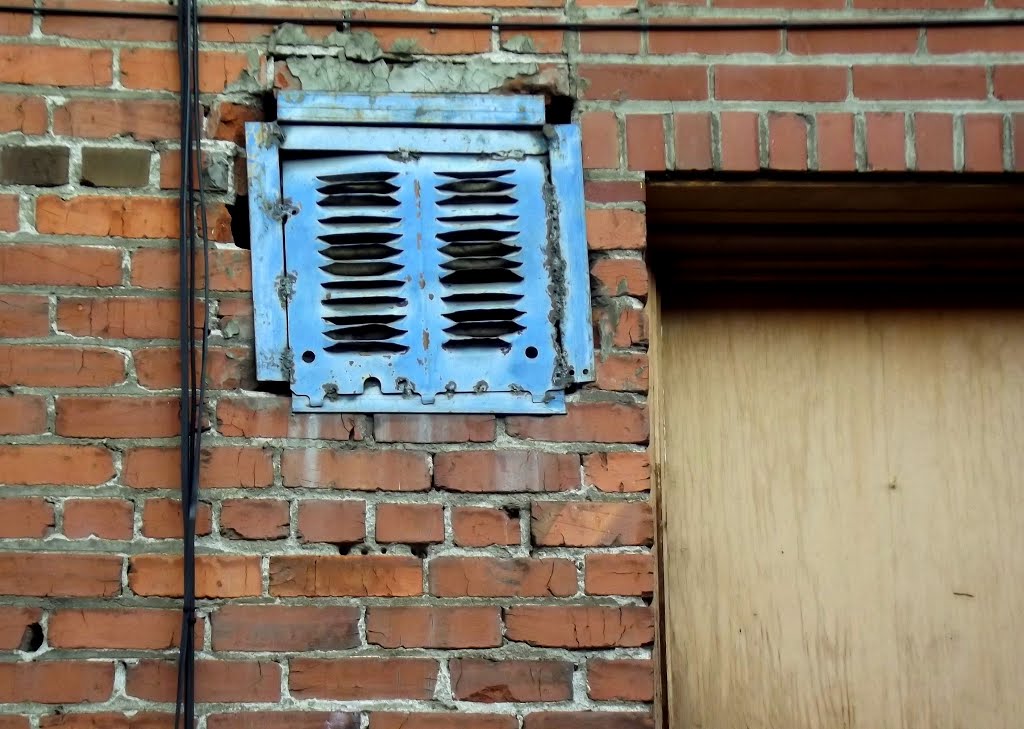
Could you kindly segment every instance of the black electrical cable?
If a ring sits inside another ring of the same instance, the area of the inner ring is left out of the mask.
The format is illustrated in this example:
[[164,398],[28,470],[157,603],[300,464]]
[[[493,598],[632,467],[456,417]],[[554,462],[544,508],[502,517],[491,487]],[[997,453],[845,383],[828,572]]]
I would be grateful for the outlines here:
[[[554,22],[503,20],[492,22],[456,20],[419,20],[412,17],[401,19],[348,18],[341,14],[336,17],[302,17],[267,14],[251,15],[211,12],[204,12],[197,17],[199,23],[276,24],[292,23],[301,25],[428,29],[589,32],[675,32],[682,31],[705,32],[756,30],[879,30],[905,28],[972,28],[1024,26],[1024,16],[1011,14],[970,16],[952,15],[935,17],[907,16],[883,17],[854,17],[838,20],[776,18],[750,21],[696,17],[683,20],[665,18]],[[175,17],[172,7],[166,11],[149,11],[106,9],[88,9],[50,6],[34,7],[0,4],[0,12],[52,16],[155,20],[172,21]]]

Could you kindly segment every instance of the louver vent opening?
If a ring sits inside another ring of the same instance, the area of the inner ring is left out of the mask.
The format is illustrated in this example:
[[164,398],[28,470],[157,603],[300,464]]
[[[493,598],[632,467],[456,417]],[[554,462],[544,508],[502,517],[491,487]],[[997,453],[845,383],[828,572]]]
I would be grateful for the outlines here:
[[523,298],[522,285],[524,279],[519,270],[522,266],[518,216],[512,213],[517,202],[515,184],[504,179],[512,175],[512,170],[497,170],[488,172],[446,172],[440,175],[438,206],[446,213],[453,208],[467,212],[440,215],[437,219],[446,229],[437,236],[443,244],[439,250],[445,257],[441,279],[445,294],[442,298],[445,305],[443,316],[449,321],[442,346],[449,350],[495,349],[507,352],[513,345],[514,337],[525,329],[517,320],[526,313],[513,305]]
[[399,207],[397,172],[367,172],[319,176],[317,205],[319,222],[332,232],[318,236],[320,255],[331,261],[320,267],[329,277],[320,284],[327,293],[322,303],[329,316],[322,317],[325,323],[324,335],[333,342],[324,348],[327,352],[377,354],[406,352],[410,348],[400,340],[408,331],[402,326],[407,316],[407,299],[396,294],[401,292],[404,266],[397,260],[401,251],[392,245],[402,237],[397,227],[402,218],[387,214]]

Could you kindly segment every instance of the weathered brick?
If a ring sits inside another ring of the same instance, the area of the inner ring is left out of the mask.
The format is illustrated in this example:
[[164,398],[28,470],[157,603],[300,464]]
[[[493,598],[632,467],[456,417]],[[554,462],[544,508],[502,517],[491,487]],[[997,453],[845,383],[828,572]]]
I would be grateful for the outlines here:
[[65,536],[71,539],[82,539],[94,536],[103,539],[127,540],[132,538],[134,509],[131,502],[118,499],[71,499],[64,502],[63,528]]
[[214,651],[295,651],[340,650],[356,647],[360,644],[359,627],[360,610],[356,607],[324,606],[226,605],[217,610],[211,618],[213,646]]
[[287,450],[282,455],[281,473],[284,485],[288,487],[321,488],[331,488],[355,490],[422,491],[430,488],[429,458],[427,454],[410,451],[343,451],[323,449],[309,450]]
[[[257,437],[336,440],[342,441],[363,440],[362,420],[355,416],[340,414],[292,414],[291,401],[287,398],[226,397],[219,400],[217,410],[217,426],[220,434],[231,437]],[[223,302],[221,312],[223,316]]]
[[220,517],[221,535],[234,539],[270,540],[283,539],[289,535],[289,502],[267,499],[232,499],[223,501]]
[[466,547],[482,547],[496,545],[516,545],[521,542],[520,521],[517,510],[514,516],[506,509],[482,507],[456,507],[452,513],[453,538],[455,545]]
[[[131,281],[134,286],[155,289],[176,289],[180,288],[179,271],[179,255],[177,250],[161,248],[141,248],[134,252],[131,261]],[[215,291],[249,291],[252,287],[249,251],[241,249],[214,249],[209,252],[210,264],[209,287]],[[199,286],[203,285],[205,269],[202,255],[196,255],[196,282]]]
[[452,659],[449,663],[453,696],[459,700],[488,703],[505,702],[540,702],[565,701],[572,697],[573,664],[561,661],[515,660],[507,658],[499,661],[480,659]]
[[389,504],[383,503],[376,506],[376,527],[375,538],[378,543],[429,544],[444,542],[443,506],[439,504]]
[[118,438],[163,437],[177,435],[179,431],[178,413],[180,404],[176,398],[95,396],[91,397],[61,396],[56,399],[56,432],[61,435],[76,437],[103,437]]
[[213,109],[207,120],[207,132],[212,138],[227,141],[231,141],[239,145],[245,145],[245,122],[260,121],[264,118],[262,111],[254,107],[228,102],[222,102]]
[[83,184],[95,187],[109,187],[124,188],[143,187],[149,184],[152,154],[150,149],[126,148],[82,147],[81,180]]
[[674,130],[675,170],[708,170],[713,168],[711,116],[708,112],[702,113],[675,113],[673,120]]
[[354,501],[317,500],[299,502],[297,530],[300,541],[307,543],[314,542],[324,542],[338,544],[355,544],[363,541],[365,537],[365,501]]
[[[164,539],[181,539],[183,534],[183,521],[180,501],[175,499],[153,498],[146,500],[143,507],[141,534],[147,538]],[[212,511],[210,505],[200,501],[197,510],[195,527],[197,536],[208,536],[212,530]]]
[[326,712],[310,711],[288,711],[248,712],[234,711],[226,714],[210,714],[207,718],[207,729],[279,729],[284,726],[293,729],[360,729],[360,714],[337,711]]
[[603,208],[601,209],[587,209],[586,220],[588,247],[593,250],[622,250],[626,249],[639,250],[646,246],[646,216],[642,213],[633,210],[618,208]]
[[34,702],[48,704],[99,702],[109,699],[113,691],[114,665],[110,662],[65,660],[8,663],[0,663],[0,702],[11,703]]
[[986,69],[982,66],[954,66],[946,65],[936,66],[879,65],[875,66],[853,66],[853,94],[860,99],[875,100],[900,100],[983,99],[987,94]]
[[793,113],[776,113],[768,115],[769,168],[778,170],[801,171],[808,169],[809,160],[808,147],[808,123],[802,115]]
[[643,171],[661,171],[666,170],[665,116],[656,114],[628,114],[625,121],[627,169]]
[[0,195],[0,231],[14,231],[18,230],[20,225],[19,220],[20,200],[17,195],[4,194],[6,195]]
[[545,418],[530,416],[519,416],[509,417],[506,422],[507,432],[514,437],[545,441],[591,442],[614,443],[643,443],[648,440],[649,428],[647,413],[644,408],[631,404],[607,402],[581,402],[568,405],[566,415],[555,418]]
[[293,697],[341,700],[384,699],[402,699],[425,700],[432,698],[436,683],[438,666],[435,660],[422,658],[348,658],[324,660],[299,658],[291,660],[289,675],[289,689]]
[[[207,365],[207,387],[211,389],[221,389],[230,390],[250,388],[256,385],[255,367],[252,350],[244,347],[224,348],[211,346],[208,350]],[[137,378],[140,385],[149,389],[168,389],[180,387],[180,347],[154,347],[134,351],[133,356]]]
[[179,303],[173,298],[107,297],[92,298],[60,297],[57,308],[57,326],[60,331],[79,336],[92,336],[115,339],[170,339],[179,337]]
[[46,85],[76,87],[109,86],[112,81],[112,51],[61,47],[51,45],[9,44],[0,45],[0,83],[31,85]]
[[502,643],[500,610],[496,607],[369,607],[367,611],[366,622],[367,642],[387,648],[428,648],[447,649],[499,647]]
[[434,485],[439,488],[455,491],[512,493],[517,492],[555,492],[577,489],[580,485],[580,467],[579,456],[572,454],[551,454],[532,451],[462,451],[436,454],[434,461]]
[[[36,202],[36,226],[40,233],[133,238],[138,239],[173,239],[178,237],[179,225],[178,200],[171,198],[107,196],[81,195],[67,200],[54,196],[41,196]],[[230,242],[230,228],[225,230],[223,220],[229,218],[222,204],[210,202],[207,209],[210,222],[209,236],[212,241]]]
[[0,651],[28,650],[33,636],[33,627],[38,625],[42,616],[42,610],[38,608],[0,606]]
[[400,556],[301,555],[272,557],[270,561],[270,593],[276,596],[305,596],[314,597],[337,596],[369,596],[402,597],[422,594],[422,563],[418,559]]
[[0,184],[47,186],[58,186],[67,184],[69,177],[69,148],[63,146],[5,145],[0,148]]
[[868,168],[877,172],[899,172],[907,169],[906,134],[905,130],[906,118],[905,114],[886,113],[864,114],[864,120],[867,131],[867,152]]
[[[280,699],[281,670],[278,664],[268,661],[242,661],[198,660],[195,665],[196,701],[201,702],[242,702],[257,703],[274,702]],[[146,659],[128,667],[125,688],[126,695],[145,700],[161,702],[173,702],[175,698],[177,670],[175,662]]]
[[646,312],[630,299],[612,299],[608,305],[596,310],[594,314],[595,338],[600,343],[602,348],[611,346],[618,347],[627,347],[646,344],[648,340]]
[[[257,596],[263,591],[259,557],[243,555],[199,555],[196,559],[196,576],[195,580],[196,596],[200,598],[223,598]],[[135,555],[129,559],[129,586],[135,594],[142,596],[181,597],[183,588],[183,564],[181,556],[163,555]]]
[[1004,167],[1003,158],[1003,116],[998,114],[968,114],[963,117],[964,154],[964,168],[966,172],[1002,172]]
[[531,505],[532,513],[531,528],[534,544],[548,546],[604,547],[630,545],[649,545],[653,542],[654,530],[653,515],[649,502],[535,502]]
[[22,395],[0,394],[0,435],[22,435],[43,433],[46,429],[46,404],[43,397],[31,395]]
[[611,391],[647,392],[649,385],[649,362],[646,354],[622,353],[624,354],[612,354],[602,357],[598,357],[596,363],[596,384],[599,389]]
[[595,169],[606,168],[617,169],[620,165],[620,150],[618,120],[613,112],[601,111],[585,112],[581,117],[580,123],[582,137],[583,165],[584,169]]
[[[157,89],[175,91],[180,89],[178,60],[175,51],[149,48],[129,48],[122,51],[120,57],[121,77],[124,87],[132,89]],[[239,53],[203,50],[198,57],[200,92],[219,93],[232,84],[238,81],[251,65],[247,54]]]
[[506,638],[511,641],[524,642],[535,646],[579,649],[644,646],[652,643],[655,635],[653,610],[646,607],[589,607],[577,606],[565,607],[519,606],[505,610]]
[[102,555],[34,552],[30,553],[0,553],[0,593],[8,595],[46,597],[111,597],[120,593],[122,560],[120,556]]
[[815,102],[841,101],[847,97],[847,70],[838,66],[785,66],[721,65],[715,67],[715,98],[720,100],[767,101],[792,101]]
[[[48,627],[48,642],[52,647],[76,649],[87,648],[112,649],[164,650],[178,647],[181,624],[181,614],[178,610],[135,608],[126,609],[59,609],[50,616]],[[202,643],[202,623],[198,622],[196,628],[200,646]]]
[[42,134],[46,129],[47,123],[47,112],[44,99],[39,97],[5,94],[0,97],[0,133],[13,132],[20,132],[30,135]]
[[28,498],[4,498],[3,503],[4,518],[0,520],[0,538],[8,539],[23,538],[42,538],[51,532],[55,524],[54,510],[52,505],[43,499],[36,497]]
[[523,729],[654,729],[654,721],[651,713],[629,712],[605,712],[590,711],[586,712],[534,712],[526,715]]
[[591,269],[591,275],[595,282],[597,291],[600,295],[613,296],[627,295],[641,297],[647,296],[648,290],[648,272],[644,261],[637,258],[601,258],[593,262]]
[[94,446],[62,445],[9,445],[0,447],[0,471],[3,475],[3,482],[9,485],[25,485],[94,486],[107,482],[115,473],[111,452],[105,448]]
[[548,559],[473,557],[436,557],[430,562],[429,572],[430,592],[436,596],[445,597],[567,597],[577,593],[577,572],[574,563],[567,559]]
[[954,127],[952,114],[924,113],[915,113],[914,118],[916,164],[918,170],[931,172],[950,171],[954,170]]
[[90,713],[59,713],[40,717],[39,726],[43,729],[174,729],[174,713],[139,711],[129,715],[108,712]]
[[124,135],[132,137],[139,141],[153,141],[177,139],[180,133],[180,115],[178,101],[127,99],[71,99],[54,110],[53,125],[57,134],[96,139],[108,139]]
[[588,686],[588,694],[592,699],[602,701],[654,701],[654,682],[655,678],[653,661],[645,659],[626,659],[620,660],[592,659],[588,664],[587,676]]
[[108,349],[67,346],[50,347],[46,346],[0,345],[0,383],[7,385],[20,385],[38,387],[93,387],[114,385],[125,381],[126,358],[123,353]]
[[611,100],[656,100],[697,101],[706,99],[708,95],[707,68],[698,66],[662,66],[646,65],[582,64],[579,68],[579,75],[585,82],[583,98],[588,99]]
[[595,553],[586,555],[585,564],[585,590],[588,595],[620,595],[639,596],[652,594],[655,588],[654,557],[650,554],[616,554]]
[[719,115],[720,139],[720,166],[723,171],[750,172],[760,170],[760,158],[758,114],[753,112],[739,111],[724,111]]
[[[271,453],[261,448],[218,447],[203,449],[200,458],[200,481],[203,488],[262,488],[270,486],[273,481],[273,469]],[[144,447],[125,451],[122,475],[123,484],[137,488],[180,488],[180,451],[176,448]]]
[[852,171],[856,169],[856,153],[854,133],[854,116],[849,113],[822,113],[815,117],[817,136],[818,169],[822,171]]
[[428,713],[372,712],[370,716],[369,729],[518,729],[519,723],[516,715],[499,715],[493,714],[434,712]]
[[434,443],[489,442],[494,440],[496,429],[494,415],[428,415],[406,414],[379,414],[373,416],[374,437],[379,442]]
[[122,281],[121,252],[114,248],[90,246],[40,245],[18,244],[0,247],[0,282],[10,284],[102,287],[120,285]]
[[641,492],[650,490],[650,461],[648,453],[620,452],[594,453],[586,455],[583,460],[585,482],[605,492]]

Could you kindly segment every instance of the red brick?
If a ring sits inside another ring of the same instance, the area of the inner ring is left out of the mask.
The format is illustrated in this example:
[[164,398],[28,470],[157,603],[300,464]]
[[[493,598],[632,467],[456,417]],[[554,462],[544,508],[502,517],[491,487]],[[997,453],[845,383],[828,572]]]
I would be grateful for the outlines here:
[[[30,729],[29,716],[0,715],[0,729]],[[518,729],[518,724],[517,722],[513,729]],[[41,723],[41,727],[46,725]]]
[[118,556],[34,552],[30,553],[0,553],[0,593],[19,596],[56,597],[110,597],[120,594],[122,558]]
[[[32,19],[30,13],[4,13],[0,18],[0,35],[11,36],[24,36],[29,34],[32,29]],[[30,7],[25,0],[19,0],[12,5],[24,7]]]
[[301,711],[249,712],[234,711],[228,714],[210,714],[207,718],[207,729],[279,729],[284,726],[290,729],[360,729],[360,717],[358,713]]
[[698,113],[678,113],[674,115],[675,170],[708,170],[713,168],[711,125],[711,115],[705,112]]
[[41,134],[45,132],[47,124],[47,113],[44,98],[32,96],[8,95],[0,95],[0,133],[15,132],[20,132],[31,135]]
[[[503,31],[498,35],[502,50],[508,50],[514,38],[524,38],[528,40],[533,52],[545,54],[555,54],[562,53],[565,49],[565,33],[557,30],[550,31],[522,29],[517,28]],[[555,24],[563,18],[557,15],[517,15],[515,21],[523,23],[541,23],[547,25]]]
[[516,715],[496,715],[492,714],[436,712],[428,713],[404,713],[374,712],[370,715],[369,729],[519,729],[519,723]]
[[728,171],[757,171],[760,167],[758,116],[755,112],[721,112],[720,120],[721,169]]
[[594,204],[645,202],[646,198],[645,182],[641,180],[584,180],[584,192],[586,201]]
[[583,98],[590,100],[640,100],[695,101],[708,99],[707,68],[698,66],[658,66],[646,65],[582,64],[579,68],[579,75],[584,84]]
[[698,54],[702,56],[714,55],[755,54],[779,54],[782,49],[781,31],[767,29],[765,30],[721,30],[713,32],[690,30],[659,31],[649,33],[649,53],[657,55],[669,55]]
[[901,113],[867,113],[865,117],[867,138],[866,143],[868,168],[873,171],[902,171],[906,169],[906,146],[905,115]]
[[[592,53],[634,55],[640,52],[641,33],[635,32],[630,32],[594,30],[579,35],[581,53],[585,54]],[[630,21],[621,21],[609,20],[603,22],[630,24]]]
[[15,231],[19,229],[19,218],[20,201],[18,196],[14,195],[0,195],[0,231]]
[[652,554],[614,554],[594,553],[586,555],[585,568],[585,592],[591,595],[621,595],[640,596],[652,594],[655,588],[654,559]]
[[110,712],[96,713],[59,713],[40,717],[39,726],[44,729],[174,729],[174,713],[168,713],[140,711],[134,713],[130,716]]
[[586,482],[605,492],[641,492],[650,490],[650,461],[647,453],[615,452],[611,453],[595,453],[585,456],[583,463]]
[[114,297],[108,298],[78,298],[68,297],[59,299],[57,307],[57,326],[60,331],[77,336],[94,336],[103,338],[156,339],[166,339],[177,338],[179,334],[179,304],[174,298],[159,298]]
[[45,432],[47,418],[45,401],[41,396],[0,394],[0,435],[19,435],[36,434]]
[[[40,233],[149,239],[177,238],[179,229],[178,202],[175,198],[159,198],[81,195],[67,200],[57,196],[41,196],[36,203],[36,227]],[[230,230],[225,234],[217,224],[226,214],[223,204],[211,203],[208,207],[208,215],[211,221],[210,236],[213,241],[230,241]]]
[[591,250],[642,250],[646,245],[646,217],[643,213],[632,210],[619,208],[609,208],[595,209],[586,209],[586,222],[588,246]]
[[818,171],[856,171],[856,157],[854,135],[854,119],[852,114],[844,113],[824,113],[816,115],[817,148],[818,152]]
[[[122,84],[128,89],[154,89],[178,91],[180,87],[178,61],[176,51],[145,48],[126,48],[121,51],[120,62]],[[228,86],[238,81],[251,66],[246,54],[204,50],[198,57],[200,92],[220,93]]]
[[596,384],[599,389],[610,391],[647,392],[649,381],[649,364],[646,354],[612,354],[597,359],[596,366]]
[[434,443],[490,442],[494,440],[496,431],[495,417],[491,415],[428,415],[406,414],[379,414],[373,416],[374,436],[377,442]]
[[500,647],[502,643],[500,609],[496,607],[368,607],[366,619],[367,643],[388,648],[426,648],[447,649]]
[[304,555],[272,557],[270,563],[270,593],[276,596],[303,596],[316,597],[339,596],[365,596],[404,597],[422,594],[422,563],[418,559],[400,556],[379,556]]
[[[262,488],[270,486],[273,481],[273,469],[271,453],[261,448],[244,448],[222,447],[203,449],[200,460],[200,483],[203,488]],[[122,476],[123,484],[137,488],[180,488],[180,452],[176,447],[162,448],[134,448],[125,452]]]
[[907,10],[911,9],[934,10],[980,8],[985,5],[985,0],[853,0],[853,7],[867,9],[894,10]]
[[82,539],[94,536],[102,539],[129,540],[133,536],[134,508],[132,502],[116,499],[77,499],[64,502],[64,535],[71,539]]
[[[150,609],[134,607],[129,609],[60,609],[50,616],[48,628],[48,642],[52,647],[78,649],[84,648],[111,649],[164,650],[178,647],[181,633],[181,611],[169,609]],[[198,622],[196,628],[200,646],[202,643],[202,623]]]
[[112,286],[122,284],[121,252],[112,248],[54,245],[10,245],[0,248],[0,282],[8,284],[29,285],[83,286]]
[[281,470],[284,485],[288,487],[329,488],[356,490],[421,491],[430,489],[429,456],[419,452],[395,450],[387,451],[344,451],[320,449],[305,450],[288,450],[283,453]]
[[115,475],[111,451],[98,446],[58,445],[0,445],[0,472],[6,485],[43,485],[92,486],[104,483]]
[[802,171],[808,169],[808,137],[807,122],[803,116],[789,113],[778,113],[768,115],[769,168],[779,170]]
[[355,544],[363,541],[365,537],[365,501],[338,501],[333,500],[299,501],[297,528],[299,539],[304,543],[315,542],[325,542],[339,544]]
[[631,404],[610,402],[581,402],[568,405],[566,416],[549,417],[519,416],[509,417],[506,424],[507,431],[512,437],[545,441],[624,443],[642,443],[648,441],[649,425],[646,411],[643,407]]
[[1024,65],[1016,66],[996,66],[993,71],[993,84],[995,97],[1004,100],[1017,100],[1024,99]]
[[[197,660],[195,666],[196,702],[244,702],[253,703],[274,702],[280,699],[281,670],[278,664],[268,661],[231,661]],[[175,698],[177,670],[175,662],[145,659],[127,669],[125,692],[129,696],[148,701],[173,702]]]
[[[43,34],[93,40],[152,41],[170,42],[176,39],[174,19],[169,16],[167,21],[143,19],[119,18],[113,23],[110,18],[90,15],[74,16],[44,15],[42,27]],[[103,10],[120,9],[138,11],[144,10],[152,12],[154,7],[148,2],[129,2],[125,0],[47,0],[45,7],[65,8],[71,6],[83,10]]]
[[541,702],[566,701],[572,698],[573,664],[561,661],[517,660],[506,658],[499,661],[480,659],[451,659],[450,664],[451,685],[454,698],[458,700],[489,703],[504,702]]
[[[627,712],[533,712],[525,716],[524,729],[614,729],[654,729],[654,721],[651,713]],[[782,3],[789,0],[777,0]]]
[[650,171],[662,171],[666,169],[665,156],[666,145],[665,140],[664,116],[653,114],[631,114],[626,117],[626,136],[627,166],[629,170]]
[[482,507],[458,507],[453,510],[452,521],[455,545],[466,547],[483,547],[497,545],[517,545],[521,543],[520,521],[517,511],[514,517],[507,510]]
[[[839,9],[845,7],[845,0],[713,0],[712,5],[717,8],[749,8],[761,10],[768,9],[781,9],[790,10],[795,9],[812,10]],[[673,0],[651,0],[653,4],[671,3]]]
[[[149,538],[164,539],[181,539],[183,533],[182,514],[180,501],[175,499],[154,498],[145,500],[142,515],[142,535]],[[211,506],[200,501],[197,508],[196,531],[197,536],[206,536],[210,534],[212,529]]]
[[287,538],[289,531],[289,502],[266,499],[232,499],[223,501],[220,518],[221,534],[229,538],[257,540],[271,540]]
[[968,114],[963,117],[964,150],[965,160],[964,169],[968,172],[1003,172],[1003,116],[996,114]]
[[5,651],[26,650],[32,641],[33,633],[33,625],[41,622],[42,612],[40,608],[13,607],[0,606],[0,649]]
[[126,359],[123,353],[107,349],[64,346],[52,347],[48,346],[0,345],[0,381],[5,385],[20,385],[38,387],[95,387],[119,384],[126,379],[125,369]]
[[[449,29],[444,27],[444,22],[452,17],[441,13],[429,13],[397,11],[354,10],[350,17],[369,21],[378,20],[388,22],[403,21],[438,22],[438,28],[406,28],[371,25],[364,27],[375,36],[383,49],[389,51],[395,48],[396,42],[407,43],[411,41],[416,44],[417,53],[440,55],[484,53],[490,50],[490,34],[488,30],[476,28],[460,29]],[[457,18],[468,23],[490,23],[490,16],[482,13],[460,13]]]
[[918,43],[918,28],[897,28],[895,29],[873,29],[869,31],[858,29],[834,29],[790,30],[787,34],[787,45],[789,52],[798,55],[851,54],[892,54],[903,53],[912,54],[916,52]]
[[72,99],[54,110],[54,131],[58,134],[79,137],[105,139],[127,134],[140,141],[155,141],[177,139],[179,135],[180,117],[177,101],[121,99]]
[[35,85],[74,86],[109,86],[113,79],[111,51],[61,47],[46,45],[16,45],[8,43],[0,47],[0,83]]
[[41,498],[7,498],[3,501],[4,518],[0,522],[0,538],[8,539],[21,538],[41,538],[51,533],[55,523],[53,506]]
[[[132,285],[152,289],[180,289],[179,270],[179,256],[176,250],[157,248],[141,248],[132,255],[132,266],[131,281]],[[210,251],[211,273],[209,283],[212,291],[248,291],[252,288],[250,259],[248,251],[240,249],[216,249]],[[201,286],[204,280],[203,256],[196,256],[196,283]]]
[[565,559],[547,559],[471,557],[435,557],[430,564],[429,576],[431,594],[441,597],[567,597],[577,594],[577,573],[573,561]]
[[654,530],[653,517],[649,503],[645,502],[535,502],[531,505],[532,515],[531,526],[534,544],[544,546],[606,547],[629,545],[650,545],[653,541]]
[[1014,152],[1014,164],[1013,168],[1016,172],[1024,170],[1024,114],[1015,114],[1013,117],[1013,125],[1015,149]]
[[358,607],[337,606],[225,605],[217,610],[211,618],[213,647],[214,651],[294,651],[341,650],[356,647],[360,644],[359,625],[360,611]]
[[602,295],[613,296],[627,295],[641,297],[646,296],[648,291],[648,274],[645,262],[638,258],[602,258],[593,262],[591,268],[591,275],[596,282],[597,292]]
[[45,337],[50,333],[49,316],[49,304],[44,296],[26,296],[18,294],[0,294],[0,329],[6,337]]
[[376,542],[383,543],[425,544],[444,542],[443,508],[441,504],[379,504],[376,508]]
[[724,65],[715,67],[715,98],[722,100],[755,101],[793,101],[816,102],[841,101],[847,97],[847,72],[845,68],[834,66],[740,66]]
[[854,66],[853,71],[853,94],[860,99],[900,100],[984,99],[987,95],[987,85],[985,68],[980,66],[916,66],[887,65],[883,66]]
[[651,644],[655,638],[654,612],[648,607],[560,607],[520,606],[505,610],[506,636],[508,641],[523,642],[536,646],[581,649],[638,647]]
[[[229,348],[210,347],[208,351],[207,366],[207,387],[213,389],[247,389],[256,385],[254,355],[250,349],[241,347]],[[149,389],[168,389],[180,387],[180,347],[173,347],[156,347],[138,350],[133,353],[137,378],[140,385]]]
[[339,414],[291,414],[291,398],[239,398],[220,398],[217,410],[217,421],[219,434],[231,437],[269,437],[332,440],[361,440],[363,436],[362,421],[354,416]]
[[[563,7],[563,0],[492,0],[487,7],[506,8],[531,7],[552,7],[559,8]],[[429,0],[429,5],[450,6],[474,6],[478,5],[478,0]],[[400,1],[407,2],[410,0],[390,0],[393,1]]]
[[298,699],[314,698],[338,700],[392,699],[430,700],[433,696],[437,677],[438,666],[435,660],[422,658],[347,658],[323,660],[297,658],[290,661],[289,686],[291,695]]
[[646,344],[648,340],[646,311],[632,301],[625,299],[614,299],[606,305],[594,311],[595,336],[599,341],[602,348],[611,347],[627,347]]
[[583,165],[585,169],[598,169],[602,168],[617,169],[620,165],[620,154],[619,131],[617,117],[613,112],[595,111],[582,114],[580,122],[583,143]]
[[479,493],[488,492],[506,493],[521,492],[553,492],[577,489],[580,485],[579,458],[576,454],[551,454],[534,451],[470,451],[439,453],[435,456],[434,473],[434,487],[448,490]]
[[655,678],[653,661],[645,659],[630,659],[620,660],[592,659],[588,664],[587,676],[588,682],[588,694],[592,699],[600,701],[654,701],[654,684]]
[[113,692],[114,664],[109,662],[75,661],[63,659],[59,660],[11,663],[0,663],[0,702],[12,703],[33,702],[47,704],[56,704],[106,701]]
[[[199,555],[196,559],[196,596],[200,598],[221,598],[257,596],[263,592],[259,557],[243,555]],[[129,586],[136,595],[147,596],[181,597],[183,582],[182,557],[169,555],[137,555],[130,558],[129,567]]]
[[261,110],[250,106],[227,102],[222,102],[215,107],[208,118],[206,126],[208,136],[220,140],[231,141],[241,146],[245,145],[245,131],[244,126],[246,122],[263,120],[263,114]]
[[1024,39],[1018,27],[1006,27],[986,27],[972,28],[968,33],[961,28],[928,28],[927,33],[927,49],[930,54],[990,53],[1008,54],[1024,52]]
[[97,396],[91,397],[60,396],[56,400],[56,432],[61,435],[76,437],[102,437],[119,438],[164,437],[177,435],[179,431],[178,415],[180,402],[175,398]]

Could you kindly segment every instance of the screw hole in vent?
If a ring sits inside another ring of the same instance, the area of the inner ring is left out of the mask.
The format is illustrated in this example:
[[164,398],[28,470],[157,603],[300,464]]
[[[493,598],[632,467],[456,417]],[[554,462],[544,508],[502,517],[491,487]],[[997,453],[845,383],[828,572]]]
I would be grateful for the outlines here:
[[530,359],[535,359],[539,353],[536,347],[530,346],[525,349],[525,356]]
[[302,353],[302,360],[307,363],[312,363],[315,359],[316,356],[314,352],[308,350]]

